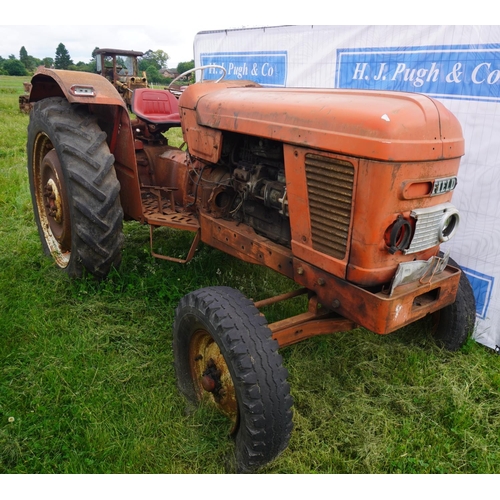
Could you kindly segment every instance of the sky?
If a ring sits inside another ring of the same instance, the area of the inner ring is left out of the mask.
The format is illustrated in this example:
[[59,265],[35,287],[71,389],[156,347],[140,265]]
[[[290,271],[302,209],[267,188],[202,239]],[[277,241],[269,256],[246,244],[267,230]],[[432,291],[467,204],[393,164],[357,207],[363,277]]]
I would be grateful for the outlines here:
[[[24,46],[28,54],[37,58],[55,57],[56,47],[63,42],[74,63],[81,61],[88,62],[95,47],[134,50],[144,52],[148,50],[164,50],[169,56],[168,67],[176,67],[178,63],[193,60],[193,44],[196,34],[201,31],[262,26],[274,26],[286,24],[299,24],[302,17],[297,15],[294,23],[284,18],[283,7],[278,7],[274,0],[253,0],[249,2],[239,2],[235,0],[192,0],[185,2],[102,2],[102,6],[95,2],[69,2],[61,0],[45,0],[42,9],[24,8],[20,12],[14,7],[6,13],[3,6],[0,21],[0,56],[6,58],[12,54],[19,58],[20,49]],[[67,13],[67,24],[63,24],[65,17],[62,13]],[[20,20],[27,24],[19,25]]]
[[[234,0],[217,0],[207,1],[193,0],[186,2],[136,2],[132,3],[96,2],[69,2],[61,0],[46,0],[41,9],[8,7],[2,7],[2,15],[0,19],[0,56],[6,58],[12,54],[18,59],[21,47],[25,47],[28,54],[37,58],[54,57],[58,44],[63,42],[73,62],[88,62],[95,47],[134,50],[144,52],[148,50],[164,50],[169,56],[168,67],[176,67],[178,63],[193,59],[193,43],[196,34],[201,31],[261,26],[271,26],[296,23],[284,22],[282,9],[271,5],[272,0],[255,0],[251,3],[242,4]],[[19,25],[20,20],[25,24]]]
[[[271,0],[255,0],[244,2],[233,0],[191,0],[187,2],[155,2],[115,3],[97,6],[94,2],[82,3],[71,3],[61,0],[45,0],[41,9],[9,7],[3,7],[0,29],[0,56],[6,58],[12,54],[18,59],[20,50],[24,45],[29,55],[42,59],[46,57],[55,58],[56,47],[63,42],[74,63],[88,62],[95,47],[133,50],[145,52],[149,50],[164,50],[169,56],[168,67],[175,68],[179,62],[190,61],[193,57],[193,44],[195,36],[200,31],[294,24],[435,24],[443,20],[442,24],[483,24],[463,10],[449,10],[443,2],[440,9],[434,0],[422,0],[409,11],[401,8],[401,2],[396,0],[382,0],[366,3],[342,1],[336,4],[323,0],[303,0],[299,2],[290,1],[285,4]],[[475,1],[472,16],[484,11]],[[20,19],[24,24],[19,26]]]
[[145,52],[150,49],[155,51],[161,49],[169,55],[168,67],[176,67],[178,63],[188,61],[193,58],[193,41],[197,32],[204,28],[192,26],[187,30],[170,29],[160,26],[102,25],[70,25],[62,26],[56,25],[10,26],[2,25],[0,29],[0,56],[6,58],[13,53],[19,59],[19,53],[22,46],[27,50],[28,54],[40,59],[47,57],[55,58],[55,53],[59,43],[63,43],[75,64],[80,61],[88,62],[95,47],[104,48],[112,48]]

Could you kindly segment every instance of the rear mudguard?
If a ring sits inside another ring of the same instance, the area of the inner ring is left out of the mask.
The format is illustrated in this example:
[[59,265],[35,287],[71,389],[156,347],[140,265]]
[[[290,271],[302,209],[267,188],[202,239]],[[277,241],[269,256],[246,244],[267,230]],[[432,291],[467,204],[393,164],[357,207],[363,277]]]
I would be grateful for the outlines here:
[[40,67],[32,78],[32,88],[30,94],[30,102],[35,102],[44,98],[57,96],[64,97],[71,103],[117,105],[126,108],[125,104],[119,93],[111,83],[103,77],[99,75],[85,72],[64,70],[56,70]]
[[90,113],[99,116],[99,123],[107,135],[107,141],[111,152],[115,158],[115,169],[121,185],[121,202],[126,217],[138,220],[142,220],[142,209],[133,134],[126,105],[119,93],[110,82],[100,75],[79,71],[57,70],[40,67],[31,80],[32,86],[30,94],[30,104],[49,97],[63,97],[73,104],[79,104],[88,105]]

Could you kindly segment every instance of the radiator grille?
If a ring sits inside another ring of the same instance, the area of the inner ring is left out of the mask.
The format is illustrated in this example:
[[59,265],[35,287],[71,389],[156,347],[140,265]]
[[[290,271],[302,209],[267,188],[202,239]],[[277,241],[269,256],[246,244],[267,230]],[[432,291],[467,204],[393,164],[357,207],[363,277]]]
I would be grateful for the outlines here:
[[312,154],[306,154],[305,164],[311,224],[313,249],[338,259],[344,259],[346,254],[351,216],[351,212],[354,178],[354,166],[348,162]]

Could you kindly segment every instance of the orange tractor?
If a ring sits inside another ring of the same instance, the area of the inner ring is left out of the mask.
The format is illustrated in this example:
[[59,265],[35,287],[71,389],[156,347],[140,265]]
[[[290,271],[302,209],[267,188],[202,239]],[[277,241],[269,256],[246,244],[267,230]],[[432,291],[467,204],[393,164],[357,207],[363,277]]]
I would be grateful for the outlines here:
[[[153,255],[180,263],[190,261],[200,241],[250,263],[263,265],[294,280],[301,287],[286,294],[254,303],[230,287],[208,287],[187,294],[177,306],[173,330],[173,348],[178,388],[191,402],[209,401],[228,417],[235,444],[236,465],[239,471],[253,471],[277,457],[287,446],[292,430],[292,399],[279,348],[313,336],[349,330],[358,325],[384,335],[432,314],[435,338],[447,349],[456,350],[465,342],[474,325],[475,304],[471,286],[456,263],[440,252],[440,245],[454,236],[461,218],[451,200],[465,143],[457,119],[439,102],[420,94],[328,89],[264,88],[250,81],[202,81],[188,87],[178,99],[169,90],[137,89],[131,94],[132,117],[114,86],[100,75],[42,69],[33,77],[30,101],[34,103],[28,130],[28,169],[34,212],[43,248],[59,268],[74,277],[89,273],[102,279],[120,262],[123,242],[122,220],[131,218],[149,226]],[[183,259],[153,253],[154,230],[162,226],[192,232],[192,243]],[[303,313],[268,325],[259,308],[305,293],[309,304]],[[186,150],[170,146],[164,134],[170,127],[182,127]]]

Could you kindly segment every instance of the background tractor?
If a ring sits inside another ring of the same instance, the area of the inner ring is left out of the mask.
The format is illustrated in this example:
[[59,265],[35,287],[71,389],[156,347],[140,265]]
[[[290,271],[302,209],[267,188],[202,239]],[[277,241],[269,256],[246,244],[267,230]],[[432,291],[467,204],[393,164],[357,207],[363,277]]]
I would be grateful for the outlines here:
[[133,90],[140,88],[147,88],[148,84],[145,72],[139,75],[138,64],[138,57],[144,56],[143,52],[104,48],[95,50],[94,55],[96,59],[96,63],[97,73],[103,76],[112,83],[121,95],[128,106],[130,106]]
[[[30,99],[33,104],[28,131],[28,168],[34,213],[43,248],[61,270],[74,278],[89,273],[102,280],[121,261],[123,219],[134,220],[149,226],[152,255],[181,264],[191,260],[200,241],[246,262],[263,265],[293,280],[299,287],[286,294],[255,302],[229,287],[210,287],[191,291],[178,303],[173,328],[173,352],[178,388],[191,403],[211,403],[227,416],[229,432],[234,439],[237,471],[254,471],[278,456],[287,446],[292,430],[292,398],[279,348],[314,336],[352,329],[359,325],[379,334],[387,334],[431,315],[436,339],[447,349],[456,350],[465,342],[474,325],[475,301],[469,282],[456,263],[440,252],[440,245],[452,238],[459,226],[459,211],[451,204],[464,144],[460,123],[442,104],[424,95],[373,91],[266,88],[250,81],[225,81],[222,67],[219,80],[191,84],[178,99],[168,90],[137,88],[131,94],[132,119],[121,96],[109,80],[94,74],[42,69],[33,77]],[[161,226],[189,232],[194,236],[184,258],[154,252],[155,231]],[[304,313],[269,324],[259,309],[299,295],[308,297]],[[171,127],[181,127],[186,148],[170,146],[165,134]],[[118,75],[117,58],[112,73]]]
[[[138,63],[138,57],[145,55],[141,52],[117,49],[103,48],[94,51],[94,56],[96,60],[96,72],[113,84],[129,108],[133,91],[139,88],[148,88],[148,83],[145,71],[139,76]],[[24,113],[29,113],[32,106],[30,102],[31,82],[24,82],[24,94],[19,96],[19,110]]]
[[24,94],[21,94],[18,99],[19,105],[19,110],[23,113],[29,114],[31,107],[32,107],[30,103],[29,94],[31,90],[31,83],[29,82],[23,82],[24,92]]

